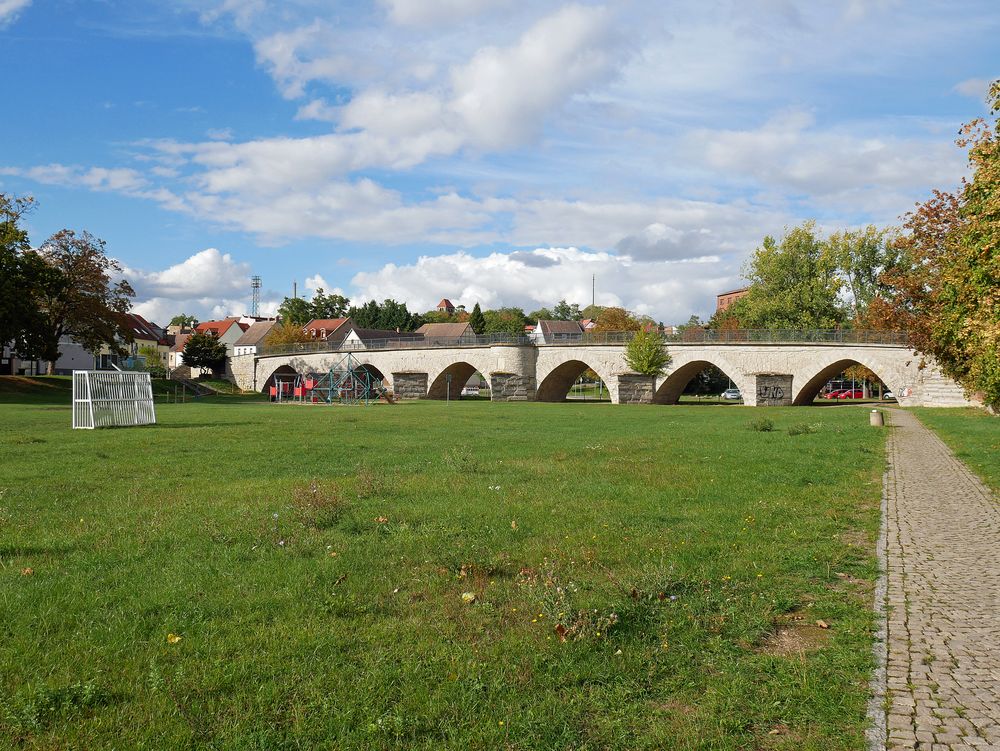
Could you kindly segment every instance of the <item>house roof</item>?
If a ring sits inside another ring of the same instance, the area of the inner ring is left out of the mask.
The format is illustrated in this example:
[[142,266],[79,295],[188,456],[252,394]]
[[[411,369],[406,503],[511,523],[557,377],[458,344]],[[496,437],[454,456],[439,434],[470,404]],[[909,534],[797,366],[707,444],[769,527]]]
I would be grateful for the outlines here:
[[324,329],[326,332],[325,338],[328,338],[345,324],[351,320],[349,317],[332,319],[314,319],[305,324],[302,328],[307,333],[313,330],[319,331]]
[[351,326],[351,330],[356,336],[363,341],[410,339],[424,338],[422,334],[415,332],[399,332],[395,330],[372,329],[360,328]]
[[256,346],[264,339],[276,324],[275,320],[266,320],[253,323],[243,334],[239,339],[234,342],[234,346]]
[[437,308],[439,309],[443,307],[450,308],[456,307],[447,298],[443,298],[438,304]]
[[458,323],[426,323],[416,329],[416,333],[421,334],[426,338],[459,338],[465,336],[474,335],[471,325],[467,322],[460,322]]
[[195,331],[202,333],[213,333],[220,338],[226,334],[233,325],[238,326],[241,331],[246,331],[249,325],[241,324],[238,317],[230,317],[225,319],[214,321],[208,321],[200,323],[195,327]]
[[187,341],[191,334],[187,333],[182,334],[176,334],[174,343],[169,350],[172,352],[182,352]]
[[120,316],[121,325],[130,332],[135,339],[156,341],[158,343],[166,343],[159,331],[157,327],[149,322],[140,315],[135,313],[127,313]]
[[555,334],[559,335],[576,334],[582,334],[583,328],[578,321],[540,320],[538,324],[543,335]]
[[741,288],[719,293],[718,292],[717,297],[721,297],[734,294],[746,292],[751,288],[747,286]]

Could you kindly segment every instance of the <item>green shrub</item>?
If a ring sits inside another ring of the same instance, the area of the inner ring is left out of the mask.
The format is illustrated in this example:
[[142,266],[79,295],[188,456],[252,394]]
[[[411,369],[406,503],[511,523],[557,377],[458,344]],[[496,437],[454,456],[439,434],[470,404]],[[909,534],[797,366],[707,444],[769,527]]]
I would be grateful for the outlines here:
[[770,432],[774,430],[774,425],[773,421],[767,418],[760,419],[749,422],[747,428],[747,429],[758,432]]

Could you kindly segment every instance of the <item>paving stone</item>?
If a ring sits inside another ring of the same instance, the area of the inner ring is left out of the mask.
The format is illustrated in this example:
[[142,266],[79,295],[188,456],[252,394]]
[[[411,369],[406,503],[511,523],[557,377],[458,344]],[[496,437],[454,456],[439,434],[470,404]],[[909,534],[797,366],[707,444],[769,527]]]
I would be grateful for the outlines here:
[[892,410],[886,483],[887,658],[886,673],[893,698],[886,724],[890,731],[889,747],[937,751],[1000,750],[1000,502],[939,439],[909,412]]

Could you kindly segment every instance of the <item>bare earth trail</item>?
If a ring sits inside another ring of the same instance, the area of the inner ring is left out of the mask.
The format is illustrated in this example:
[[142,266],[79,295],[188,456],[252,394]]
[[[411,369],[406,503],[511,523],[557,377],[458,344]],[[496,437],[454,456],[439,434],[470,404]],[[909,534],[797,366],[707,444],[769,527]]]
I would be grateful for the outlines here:
[[959,461],[938,437],[910,413],[895,409],[891,414],[893,428],[889,443],[889,464],[886,480],[887,661],[887,748],[892,750],[953,751],[1000,748],[1000,501]]

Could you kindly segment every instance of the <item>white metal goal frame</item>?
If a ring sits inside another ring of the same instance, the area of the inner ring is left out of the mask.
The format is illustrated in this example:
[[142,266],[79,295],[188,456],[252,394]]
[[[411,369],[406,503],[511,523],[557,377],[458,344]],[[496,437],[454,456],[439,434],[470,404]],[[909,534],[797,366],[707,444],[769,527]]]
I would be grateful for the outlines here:
[[77,429],[91,429],[103,427],[135,426],[155,424],[155,412],[150,374],[146,372],[94,371],[73,371],[72,394],[72,428]]

